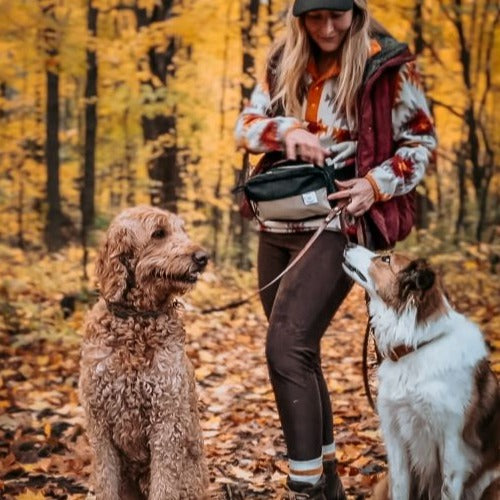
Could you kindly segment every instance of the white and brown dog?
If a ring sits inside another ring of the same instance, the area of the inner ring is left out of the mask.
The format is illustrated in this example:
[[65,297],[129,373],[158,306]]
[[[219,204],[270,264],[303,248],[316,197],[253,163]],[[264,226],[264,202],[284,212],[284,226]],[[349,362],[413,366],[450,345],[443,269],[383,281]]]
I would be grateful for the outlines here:
[[382,361],[378,373],[378,394],[377,407],[388,455],[389,483],[377,489],[375,497],[395,500],[422,499],[472,500],[473,499],[500,499],[500,390],[495,376],[489,367],[485,342],[478,327],[450,306],[439,279],[424,259],[412,260],[400,254],[378,255],[362,247],[350,244],[345,252],[344,271],[369,293],[369,315]]

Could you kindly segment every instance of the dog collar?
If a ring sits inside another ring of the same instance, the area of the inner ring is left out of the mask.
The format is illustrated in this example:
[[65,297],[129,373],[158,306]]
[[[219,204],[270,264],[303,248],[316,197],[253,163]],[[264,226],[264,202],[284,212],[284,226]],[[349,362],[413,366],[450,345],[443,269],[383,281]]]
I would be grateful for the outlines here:
[[390,349],[387,357],[394,362],[398,361],[403,357],[414,352],[419,349],[443,337],[444,332],[436,337],[427,341],[423,342],[419,344],[415,347],[402,344],[396,346]]
[[155,318],[156,318],[165,312],[161,311],[144,311],[138,310],[130,306],[125,305],[120,303],[105,301],[108,310],[114,315],[122,319],[125,319],[129,317]]

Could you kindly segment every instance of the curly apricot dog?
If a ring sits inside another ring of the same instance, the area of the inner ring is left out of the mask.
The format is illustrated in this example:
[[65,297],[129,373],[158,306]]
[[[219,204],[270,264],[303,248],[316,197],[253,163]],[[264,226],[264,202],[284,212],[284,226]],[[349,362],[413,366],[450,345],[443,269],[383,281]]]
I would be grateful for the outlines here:
[[146,499],[155,500],[204,499],[208,481],[198,412],[193,369],[185,353],[185,332],[176,305],[176,297],[193,286],[208,260],[207,253],[199,246],[191,242],[184,231],[182,220],[175,215],[156,208],[142,206],[125,210],[114,219],[108,230],[97,261],[96,272],[100,287],[101,298],[88,314],[81,355],[80,396],[87,417],[87,430],[94,457],[93,472],[96,497],[101,500]]

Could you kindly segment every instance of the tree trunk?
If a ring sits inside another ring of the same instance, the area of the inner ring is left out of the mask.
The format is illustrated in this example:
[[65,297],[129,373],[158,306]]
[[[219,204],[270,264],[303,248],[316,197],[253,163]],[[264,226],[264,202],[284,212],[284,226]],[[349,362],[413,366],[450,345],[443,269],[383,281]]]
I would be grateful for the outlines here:
[[24,163],[24,153],[19,161],[17,166],[19,183],[18,196],[17,212],[18,234],[18,245],[20,249],[25,249],[24,230],[24,208],[25,186],[25,182],[23,169]]
[[[258,22],[259,8],[260,0],[242,0],[241,5],[241,34],[243,55],[242,60],[242,67],[243,77],[240,84],[241,92],[240,110],[242,110],[245,104],[250,99],[252,91],[255,85],[255,58],[254,54],[256,42],[252,32]],[[231,225],[233,229],[238,228],[235,234],[237,246],[237,259],[236,263],[239,269],[250,269],[252,265],[250,258],[250,223],[237,212],[232,212]],[[247,177],[250,166],[249,159],[249,154],[245,152],[242,158],[242,165],[240,171],[235,172],[235,177],[238,185]]]
[[[148,162],[148,171],[151,182],[150,193],[151,204],[165,208],[173,212],[177,212],[177,203],[182,185],[179,165],[177,159],[178,148],[177,141],[177,123],[176,110],[174,109],[171,114],[165,114],[155,111],[153,116],[142,115],[143,138],[145,142],[151,146],[152,150],[151,156]],[[174,75],[174,56],[178,48],[176,39],[172,37],[166,41],[166,45],[161,49],[157,46],[150,48],[148,54],[148,64],[151,74],[157,78],[156,82],[151,79],[141,81],[141,85],[149,88],[148,94],[156,96],[154,103],[157,107],[164,99],[157,90],[168,86],[168,77]],[[145,8],[136,7],[136,16],[138,29],[149,27],[153,23],[162,22],[169,18],[173,0],[163,0],[155,5],[150,14]],[[144,99],[144,105],[152,104],[151,99]],[[167,109],[166,102],[163,109]]]
[[456,165],[458,172],[459,203],[458,210],[458,214],[455,226],[455,244],[458,244],[459,241],[464,228],[466,209],[465,210],[467,196],[466,189],[466,160],[464,150],[464,145],[460,144],[456,151]]
[[[416,56],[422,55],[425,45],[423,30],[424,23],[423,12],[424,0],[415,0],[413,21],[412,25],[414,37],[414,52]],[[430,202],[428,185],[425,177],[421,183],[424,193],[422,194],[417,192],[416,199],[416,229],[427,229],[429,226],[429,208]],[[427,175],[429,175],[432,167],[437,167],[434,163],[427,168]],[[424,90],[426,90],[425,79],[424,81]]]
[[131,206],[135,204],[135,199],[136,177],[132,165],[135,151],[134,148],[133,139],[129,131],[128,121],[129,119],[129,108],[127,108],[123,114],[124,148],[124,157],[126,176],[126,201],[127,205]]
[[[224,145],[225,134],[226,130],[226,117],[225,113],[227,82],[227,77],[229,62],[230,34],[230,18],[232,3],[230,0],[227,4],[225,34],[223,56],[223,68],[221,82],[221,97],[219,103],[220,126],[219,129],[219,142],[221,146],[221,152]],[[215,204],[211,208],[212,216],[212,227],[213,231],[212,250],[212,258],[215,264],[218,264],[220,260],[219,249],[219,239],[222,223],[222,210]],[[214,199],[219,199],[221,195],[222,180],[226,157],[226,155],[221,154],[219,158],[216,184],[214,188]]]
[[[43,40],[46,57],[46,86],[47,90],[46,113],[46,130],[45,157],[47,169],[46,191],[48,211],[44,234],[44,239],[49,251],[57,251],[66,243],[67,238],[63,233],[63,226],[68,224],[70,220],[62,213],[59,179],[59,89],[58,34],[55,29],[48,24],[43,31]],[[44,4],[41,11],[53,24],[55,20],[55,3]]]
[[268,17],[266,29],[267,35],[271,43],[272,41],[273,43],[275,36],[274,30],[275,24],[275,20],[273,10],[273,2],[272,0],[268,0],[267,9],[267,15]]
[[[85,131],[84,164],[83,183],[80,200],[82,216],[82,226],[81,231],[84,254],[83,262],[84,274],[86,278],[88,232],[93,224],[95,215],[95,161],[96,139],[97,117],[97,86],[98,72],[96,52],[88,47],[86,52],[87,66],[87,76],[84,97],[85,95]],[[97,34],[97,27],[98,11],[92,4],[92,0],[87,0],[87,27],[91,37],[95,38]]]
[[58,107],[59,85],[59,75],[49,70],[46,72],[47,92],[46,121],[46,136],[45,155],[47,167],[47,180],[46,187],[48,207],[48,214],[45,229],[45,243],[50,251],[56,251],[62,247],[65,243],[62,232],[62,226],[64,219],[61,208],[61,203],[59,179],[59,139],[58,135],[59,127],[59,111]]

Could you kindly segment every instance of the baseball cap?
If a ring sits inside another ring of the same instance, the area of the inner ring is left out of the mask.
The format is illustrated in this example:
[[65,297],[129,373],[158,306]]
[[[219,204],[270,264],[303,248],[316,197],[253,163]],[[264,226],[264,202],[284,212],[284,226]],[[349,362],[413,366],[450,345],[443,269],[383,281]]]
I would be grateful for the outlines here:
[[310,11],[323,9],[328,10],[336,10],[345,11],[349,10],[353,8],[353,0],[295,0],[293,8],[293,15],[297,17],[305,13]]

